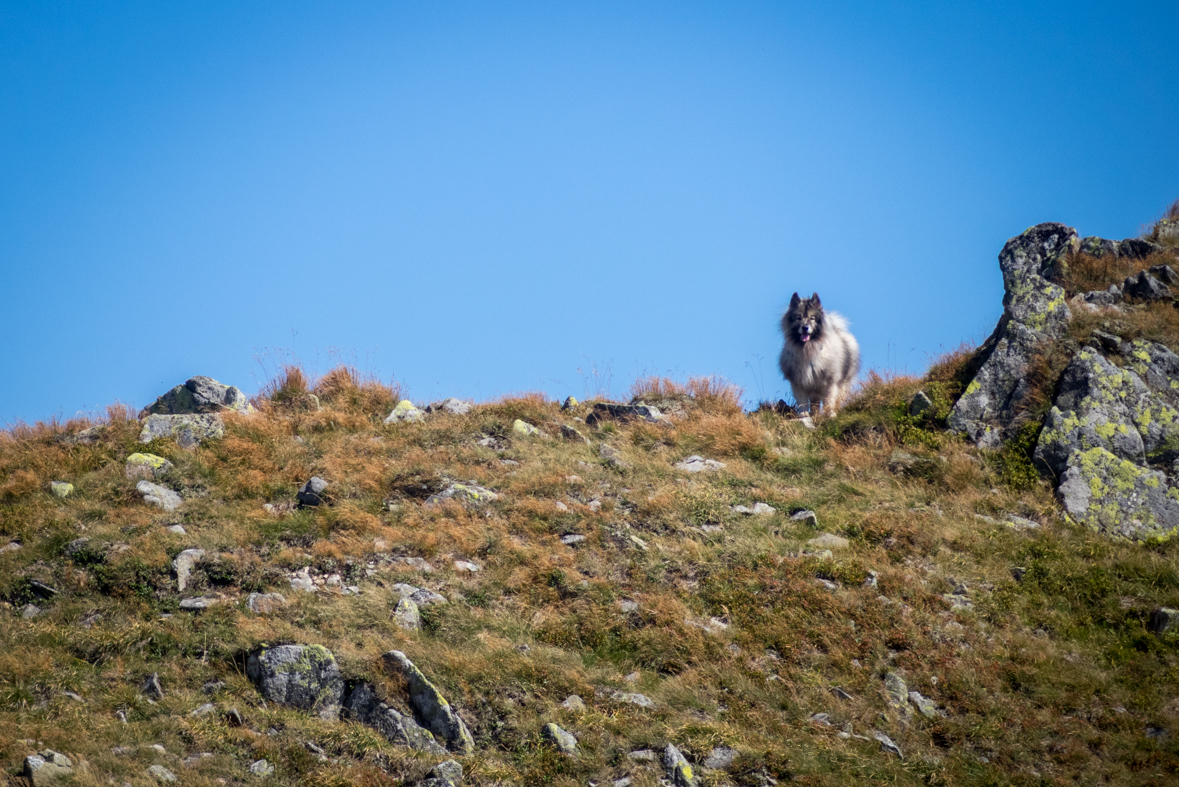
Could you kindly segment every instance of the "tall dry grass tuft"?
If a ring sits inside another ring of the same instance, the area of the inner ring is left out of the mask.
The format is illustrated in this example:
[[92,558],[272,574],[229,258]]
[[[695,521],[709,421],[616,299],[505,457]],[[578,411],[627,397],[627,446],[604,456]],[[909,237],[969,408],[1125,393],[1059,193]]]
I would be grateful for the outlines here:
[[1147,240],[1166,246],[1174,247],[1179,246],[1179,200],[1175,200],[1163,213],[1158,220],[1148,227],[1141,237]]
[[721,415],[730,415],[743,412],[741,401],[743,389],[718,376],[690,378],[685,385],[665,377],[653,376],[637,380],[629,390],[630,402],[642,401],[658,405],[658,403],[679,402],[701,411]]
[[911,397],[920,387],[921,380],[915,376],[887,374],[883,375],[871,369],[853,394],[845,408],[848,412],[867,412],[887,407]]
[[363,413],[375,418],[382,418],[389,413],[401,398],[402,394],[401,386],[395,382],[387,385],[370,376],[363,376],[353,367],[341,365],[329,371],[315,385],[314,392],[320,399],[322,404],[327,407],[350,413]]
[[1069,294],[1082,293],[1097,290],[1106,290],[1111,285],[1120,285],[1125,278],[1158,265],[1175,265],[1175,256],[1171,253],[1159,252],[1140,259],[1134,259],[1110,255],[1094,256],[1081,253],[1074,253],[1066,256],[1060,283]]

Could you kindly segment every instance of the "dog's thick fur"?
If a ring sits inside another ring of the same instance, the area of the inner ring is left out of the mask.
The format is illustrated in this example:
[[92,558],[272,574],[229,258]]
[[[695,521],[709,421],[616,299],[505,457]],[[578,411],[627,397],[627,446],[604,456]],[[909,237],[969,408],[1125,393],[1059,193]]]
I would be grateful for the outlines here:
[[784,343],[779,360],[780,371],[790,383],[797,405],[814,412],[821,403],[825,412],[834,414],[848,395],[858,372],[860,361],[859,346],[849,330],[847,321],[840,314],[824,311],[817,292],[807,299],[801,299],[795,292],[781,322]]

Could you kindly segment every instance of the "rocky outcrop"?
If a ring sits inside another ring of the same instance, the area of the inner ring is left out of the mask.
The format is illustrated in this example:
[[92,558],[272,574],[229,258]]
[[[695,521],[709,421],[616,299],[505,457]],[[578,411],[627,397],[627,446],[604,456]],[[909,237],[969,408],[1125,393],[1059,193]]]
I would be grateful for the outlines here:
[[335,720],[340,712],[345,687],[343,678],[331,652],[319,645],[282,645],[271,648],[264,647],[250,654],[247,661],[247,675],[255,684],[266,699],[316,713],[324,719]]
[[1179,489],[1168,484],[1166,474],[1139,466],[1128,460],[1120,458],[1101,446],[1071,454],[1058,491],[1066,512],[1075,520],[1101,532],[1135,540],[1168,538],[1179,532]]
[[977,357],[981,364],[974,378],[954,407],[948,420],[951,430],[964,434],[981,447],[996,448],[1020,426],[1019,419],[1029,388],[1025,374],[1030,358],[1042,344],[1061,336],[1071,317],[1063,288],[1049,280],[1053,270],[1066,253],[1080,247],[1076,231],[1062,224],[1047,223],[1035,226],[1007,242],[999,256],[1005,291],[1004,312],[992,334],[980,349]]
[[434,735],[416,722],[412,716],[399,711],[380,699],[369,684],[360,684],[353,689],[346,702],[345,709],[347,716],[374,728],[392,742],[401,745],[431,754],[443,755],[448,751],[439,744]]
[[410,704],[416,715],[435,736],[446,743],[449,750],[469,755],[474,749],[474,741],[466,725],[440,692],[408,658],[404,653],[394,650],[383,655],[384,662],[389,669],[399,674],[407,683]]
[[195,376],[184,383],[173,388],[141,412],[141,418],[152,414],[169,415],[216,413],[227,410],[250,413],[253,409],[244,393],[236,387],[225,385],[209,377],[203,376]]
[[224,436],[224,423],[218,414],[179,414],[173,415],[151,414],[144,420],[138,442],[145,444],[160,438],[172,438],[183,448],[190,449],[209,439],[218,439]]

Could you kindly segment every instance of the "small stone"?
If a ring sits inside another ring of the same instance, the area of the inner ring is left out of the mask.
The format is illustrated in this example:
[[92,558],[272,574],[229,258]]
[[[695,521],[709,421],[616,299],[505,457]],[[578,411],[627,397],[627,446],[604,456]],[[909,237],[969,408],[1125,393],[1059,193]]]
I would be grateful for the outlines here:
[[714,472],[724,468],[726,465],[718,461],[704,458],[698,455],[693,455],[674,465],[674,468],[682,471],[691,473],[706,472]]
[[184,500],[175,492],[162,486],[152,483],[146,480],[140,480],[135,488],[144,497],[144,502],[158,507],[166,511],[172,511],[179,507]]
[[203,549],[191,548],[181,551],[173,561],[173,569],[177,578],[178,591],[183,592],[187,587],[193,568],[206,554]]
[[829,591],[836,591],[840,589],[840,585],[835,582],[821,578],[816,578],[815,582],[824,588]]
[[579,534],[570,534],[560,538],[561,543],[567,546],[574,546],[586,540],[586,536]]
[[520,419],[516,419],[513,423],[513,431],[519,435],[528,436],[544,436],[544,433],[536,427]]
[[941,712],[937,709],[936,704],[930,699],[915,691],[910,691],[908,697],[910,701],[922,715],[929,719],[936,719],[942,716]]
[[24,765],[24,775],[34,787],[41,787],[56,784],[69,778],[73,773],[73,763],[66,755],[47,749],[35,755],[30,755],[25,758]]
[[648,549],[647,543],[642,539],[636,535],[630,534],[628,536],[628,540],[641,551],[647,551]]
[[1012,514],[1008,514],[1007,519],[1009,526],[1019,531],[1031,529],[1038,529],[1040,524],[1032,520]]
[[674,745],[669,743],[663,752],[663,762],[668,779],[677,787],[695,787],[695,782],[693,770],[679,750]]
[[631,613],[637,611],[639,607],[638,602],[624,599],[619,601],[619,608],[625,613]]
[[30,603],[29,603],[21,607],[21,615],[22,619],[31,619],[40,615],[42,611],[40,607]]
[[844,701],[850,701],[854,699],[853,696],[843,689],[839,687],[833,687],[830,692],[837,698]]
[[473,403],[467,402],[453,397],[437,402],[432,403],[424,410],[428,414],[443,412],[452,415],[467,415],[473,407]]
[[649,698],[642,694],[613,691],[610,695],[612,699],[620,702],[624,702],[637,705],[646,708],[651,708],[655,707],[655,702]]
[[824,712],[811,714],[809,721],[816,723],[822,726],[832,726],[830,722],[829,714]]
[[561,707],[571,711],[579,712],[583,712],[586,710],[586,706],[583,700],[577,695],[570,695],[562,702]]
[[911,711],[909,703],[909,690],[904,679],[894,672],[889,671],[884,678],[884,685],[889,706],[904,716],[908,716]]
[[628,758],[636,761],[645,762],[654,762],[658,760],[658,755],[652,750],[645,749],[641,750],[636,750],[628,753]]
[[1161,635],[1174,628],[1179,620],[1179,610],[1165,607],[1161,607],[1153,611],[1150,618],[1150,628],[1155,633]]
[[867,573],[868,575],[862,584],[863,587],[874,588],[878,587],[878,580],[879,576],[877,572],[870,569]]
[[266,759],[261,759],[253,762],[248,769],[250,773],[256,776],[265,776],[272,775],[275,771],[274,766],[269,763]]
[[447,780],[455,784],[461,783],[464,773],[462,765],[457,761],[450,759],[436,765],[429,772],[430,777]]
[[733,762],[738,754],[737,750],[731,748],[726,746],[713,747],[701,765],[706,769],[719,770],[727,769]]
[[821,533],[820,535],[806,542],[806,546],[815,549],[843,549],[848,547],[850,543],[848,539],[829,533]]
[[167,473],[173,468],[173,464],[164,458],[153,454],[141,453],[133,453],[127,459],[125,465],[125,476],[129,479],[158,479]]
[[568,396],[561,405],[561,409],[567,411],[572,409],[578,406],[579,404],[578,400],[572,396]]
[[257,615],[268,615],[273,613],[286,604],[286,598],[279,593],[267,593],[263,594],[254,592],[250,594],[247,600],[247,605],[251,612]]
[[237,708],[230,708],[225,715],[225,720],[228,725],[232,727],[240,727],[244,725],[244,720],[242,715]]
[[472,562],[464,560],[457,560],[453,563],[455,570],[472,573],[477,573],[482,570],[480,566]]
[[178,535],[186,535],[187,533],[184,527],[178,524],[174,524],[166,527],[165,530],[167,532]]
[[442,491],[428,497],[425,502],[425,506],[433,506],[448,500],[453,500],[469,507],[479,506],[498,499],[499,495],[490,490],[475,484],[469,484],[453,483]]
[[560,431],[562,438],[568,441],[587,444],[591,441],[576,429],[566,425],[562,425]]
[[68,497],[74,490],[73,484],[61,481],[52,481],[50,484],[50,492],[55,496],[61,498]]
[[425,413],[407,400],[402,400],[396,406],[384,422],[386,425],[400,423],[425,423]]
[[911,400],[909,406],[909,415],[916,417],[924,413],[932,410],[934,406],[932,401],[924,391],[918,391]]
[[421,621],[420,612],[417,604],[410,598],[403,598],[398,601],[393,613],[393,620],[396,625],[405,630],[416,631],[421,629]]
[[612,782],[612,787],[631,787],[632,783],[632,779],[629,777],[623,777]]
[[894,755],[903,760],[903,755],[899,747],[892,741],[890,737],[882,732],[875,732],[873,737],[881,743],[881,749],[886,752]]
[[816,512],[809,510],[802,510],[791,515],[790,519],[793,521],[799,521],[813,528],[818,528],[818,522]]
[[618,470],[626,470],[632,466],[623,460],[620,452],[616,449],[604,443],[599,446],[599,456],[604,460],[606,464]]
[[426,561],[422,558],[416,557],[399,557],[394,559],[394,562],[413,570],[419,571],[423,573],[433,573],[433,567]]
[[569,756],[574,756],[577,752],[577,739],[571,734],[554,723],[550,722],[543,727],[542,732],[542,737],[555,745],[559,751]]
[[151,776],[159,782],[166,783],[178,781],[175,774],[163,766],[156,764],[148,767],[147,774]]
[[300,505],[304,507],[312,507],[322,505],[325,501],[324,494],[329,485],[325,480],[315,475],[307,482],[301,490],[297,493],[296,497]]
[[316,586],[310,575],[309,569],[305,567],[296,572],[290,579],[290,583],[292,590],[303,592],[316,592]]
[[619,404],[598,402],[594,404],[592,410],[586,418],[585,423],[590,426],[595,426],[604,420],[610,419],[625,422],[635,420],[641,420],[651,423],[666,423],[667,419],[658,408],[649,405],[639,404]]
[[1013,579],[1018,582],[1022,582],[1027,573],[1028,569],[1025,567],[1012,567],[1010,570]]
[[190,716],[195,717],[203,716],[213,712],[216,706],[212,703],[206,703],[199,706],[190,713]]
[[19,542],[15,541],[11,541],[0,548],[0,554],[19,550],[23,547]]
[[568,512],[569,510],[568,506],[564,503],[559,501],[554,504],[557,510],[563,512]]
[[149,698],[158,700],[164,698],[164,692],[157,672],[146,678],[139,691],[145,696]]
[[190,611],[198,611],[206,609],[220,603],[220,599],[213,597],[194,597],[192,598],[186,598],[181,600],[178,605],[180,609]]

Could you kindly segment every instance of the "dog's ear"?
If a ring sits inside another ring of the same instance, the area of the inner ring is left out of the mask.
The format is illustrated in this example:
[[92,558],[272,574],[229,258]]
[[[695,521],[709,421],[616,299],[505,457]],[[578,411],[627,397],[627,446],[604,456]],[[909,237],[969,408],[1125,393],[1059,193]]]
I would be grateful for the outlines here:
[[790,303],[790,308],[795,308],[800,304],[801,300],[798,293],[796,291],[792,297]]
[[822,305],[821,304],[819,297],[817,293],[813,293],[811,300],[812,304],[817,307]]

